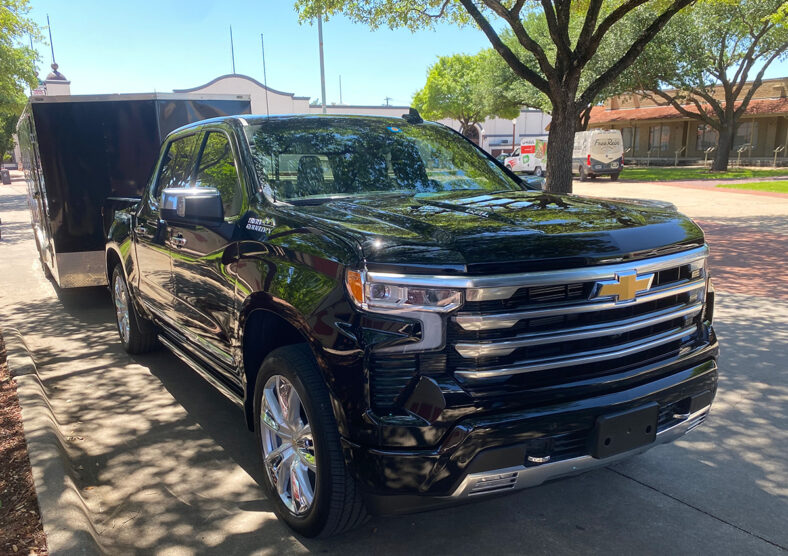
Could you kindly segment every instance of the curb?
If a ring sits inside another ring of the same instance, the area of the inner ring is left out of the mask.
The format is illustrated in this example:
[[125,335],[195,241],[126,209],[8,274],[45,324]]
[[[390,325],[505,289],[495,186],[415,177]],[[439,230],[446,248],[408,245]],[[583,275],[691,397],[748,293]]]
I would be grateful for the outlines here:
[[11,376],[15,380],[31,468],[43,526],[50,554],[102,555],[107,553],[100,543],[98,534],[90,518],[90,513],[72,477],[73,469],[58,423],[48,399],[46,389],[39,377],[37,368],[18,330],[10,328],[4,331],[8,366]]

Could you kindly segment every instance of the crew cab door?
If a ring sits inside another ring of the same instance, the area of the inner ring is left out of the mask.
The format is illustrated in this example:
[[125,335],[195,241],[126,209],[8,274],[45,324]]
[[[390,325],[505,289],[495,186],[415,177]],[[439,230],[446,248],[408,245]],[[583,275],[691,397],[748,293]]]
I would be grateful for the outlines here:
[[171,139],[163,149],[152,184],[143,198],[134,225],[138,278],[138,288],[142,299],[160,317],[166,317],[172,313],[175,288],[174,284],[169,246],[170,231],[165,221],[160,218],[161,193],[164,189],[183,187],[187,185],[192,174],[194,152],[198,143],[198,134],[192,134]]
[[224,214],[223,221],[211,224],[180,222],[170,223],[170,244],[176,295],[176,315],[180,330],[202,355],[217,363],[224,372],[234,374],[236,365],[232,353],[232,338],[235,320],[235,251],[231,249],[238,233],[238,223],[247,199],[239,176],[237,159],[229,135],[220,130],[207,130],[200,141],[192,188],[214,188],[220,192]]

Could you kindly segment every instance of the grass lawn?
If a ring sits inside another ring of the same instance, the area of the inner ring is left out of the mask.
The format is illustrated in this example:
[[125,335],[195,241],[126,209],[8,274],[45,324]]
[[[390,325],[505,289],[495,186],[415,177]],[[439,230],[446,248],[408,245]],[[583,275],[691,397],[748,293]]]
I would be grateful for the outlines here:
[[636,181],[658,181],[704,179],[730,179],[755,178],[781,176],[788,176],[788,168],[766,169],[758,169],[744,168],[730,169],[725,172],[711,172],[701,167],[653,167],[629,168],[625,167],[622,171],[621,178]]
[[776,181],[769,181],[748,183],[732,184],[723,184],[717,185],[717,187],[739,189],[743,189],[782,193],[788,193],[788,181]]

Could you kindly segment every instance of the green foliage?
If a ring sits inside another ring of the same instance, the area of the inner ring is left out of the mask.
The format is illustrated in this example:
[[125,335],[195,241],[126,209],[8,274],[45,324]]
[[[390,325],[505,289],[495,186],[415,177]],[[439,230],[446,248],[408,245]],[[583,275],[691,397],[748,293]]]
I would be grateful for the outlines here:
[[35,65],[37,58],[36,52],[23,44],[31,37],[38,37],[38,29],[28,17],[29,7],[27,0],[0,0],[0,155],[11,148],[11,135],[26,100],[25,88],[37,86],[37,79]]
[[[624,17],[621,23],[603,36],[595,55],[581,71],[578,90],[584,90],[625,54],[627,50],[636,39],[638,33],[658,14],[654,6],[646,5]],[[616,79],[608,84],[597,97],[597,102],[612,96],[637,90],[645,84],[656,86],[660,76],[670,71],[672,55],[666,56],[663,50],[668,48],[663,40],[657,45],[648,48],[650,55],[641,57]],[[553,107],[549,96],[515,74],[511,67],[492,49],[488,49],[492,66],[488,72],[496,88],[503,91],[512,99],[518,99],[521,104],[537,108],[550,113]],[[556,64],[557,46],[551,42],[549,30],[544,12],[529,12],[523,22],[524,28],[538,43],[543,45],[550,63]],[[501,34],[502,39],[524,64],[535,72],[541,71],[534,55],[521,46],[510,29]],[[584,14],[574,10],[570,15],[568,30],[571,44],[575,45],[584,23]]]
[[788,169],[762,169],[740,168],[733,169],[723,172],[712,172],[705,168],[699,167],[658,167],[652,166],[637,168],[625,167],[621,174],[621,179],[633,181],[656,182],[676,180],[704,180],[782,177],[788,175]]
[[748,0],[743,2],[728,0],[700,0],[695,6],[676,16],[666,28],[663,34],[649,46],[648,58],[653,59],[658,55],[662,61],[661,81],[679,90],[682,98],[709,92],[723,80],[743,82],[757,77],[753,72],[754,66],[762,64],[767,65],[777,59],[785,58],[788,45],[788,29],[785,25],[785,16],[788,4],[779,0]]
[[520,104],[499,90],[496,82],[491,79],[497,56],[493,53],[485,51],[475,55],[460,54],[442,57],[429,69],[425,86],[414,95],[413,104],[425,118],[435,120],[446,118],[451,118],[459,121],[464,131],[474,124],[482,122],[489,117],[497,116],[510,119],[519,116]]
[[772,192],[788,194],[788,181],[783,180],[779,181],[765,181],[748,183],[728,184],[720,184],[716,187],[735,189],[742,189],[760,191]]

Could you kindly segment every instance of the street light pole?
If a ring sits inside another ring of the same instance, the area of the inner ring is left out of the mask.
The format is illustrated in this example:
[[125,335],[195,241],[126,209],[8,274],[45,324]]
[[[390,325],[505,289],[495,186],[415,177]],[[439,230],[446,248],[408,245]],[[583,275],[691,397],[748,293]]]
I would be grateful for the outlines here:
[[512,135],[512,148],[513,150],[516,148],[515,141],[516,137],[515,139],[516,124],[517,120],[513,118],[512,122],[513,126]]
[[321,78],[321,93],[322,113],[326,115],[326,95],[324,61],[323,39],[322,28],[322,16],[318,14],[317,21],[318,25],[319,45],[320,72]]

